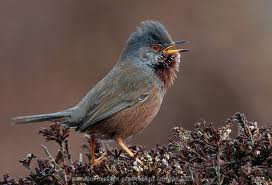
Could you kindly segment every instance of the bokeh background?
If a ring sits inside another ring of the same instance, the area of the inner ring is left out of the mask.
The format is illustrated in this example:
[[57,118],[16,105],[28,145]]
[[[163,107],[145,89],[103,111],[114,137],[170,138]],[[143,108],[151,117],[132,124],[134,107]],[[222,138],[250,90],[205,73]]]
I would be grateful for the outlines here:
[[[203,1],[160,1],[156,0],[148,1],[109,1],[101,0],[97,1],[53,0],[44,1],[30,0],[19,1],[13,0],[1,0],[0,5],[0,143],[0,174],[8,172],[13,176],[17,177],[26,173],[18,162],[22,157],[31,152],[41,157],[45,157],[39,144],[46,144],[53,154],[56,150],[55,144],[45,143],[43,139],[36,131],[47,123],[15,126],[9,124],[8,119],[13,116],[52,112],[71,107],[77,103],[114,65],[129,35],[141,21],[148,19],[156,19],[165,24],[174,39],[186,39],[192,41],[188,46],[192,51],[183,55],[181,69],[176,82],[167,94],[159,114],[150,126],[128,143],[135,144],[141,144],[149,147],[159,144],[167,143],[173,126],[182,126],[188,129],[201,118],[214,122],[219,126],[223,124],[227,117],[238,111],[246,113],[249,119],[264,123],[270,123],[272,118],[272,84],[271,80],[272,58],[271,46],[272,42],[272,1],[236,0],[219,1],[215,0]],[[84,140],[84,136],[73,133],[70,138],[72,152],[74,159],[78,158],[80,150],[80,145]]]

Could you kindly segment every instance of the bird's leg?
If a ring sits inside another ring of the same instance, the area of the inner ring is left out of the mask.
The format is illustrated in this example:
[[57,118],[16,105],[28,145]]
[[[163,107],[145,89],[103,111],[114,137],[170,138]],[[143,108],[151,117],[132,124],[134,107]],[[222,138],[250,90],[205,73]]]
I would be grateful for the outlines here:
[[[123,141],[123,139],[119,137],[115,138],[116,141],[119,146],[132,158],[134,158],[134,154],[132,152],[126,145]],[[141,164],[142,166],[143,164],[143,163],[140,159],[136,158],[135,160]]]
[[94,136],[91,136],[91,147],[90,145],[91,149],[91,164],[94,164],[95,162],[95,140]]
[[106,153],[103,153],[99,158],[95,159],[95,137],[93,136],[91,136],[91,164],[92,166],[96,166],[100,164],[105,160],[107,160]]

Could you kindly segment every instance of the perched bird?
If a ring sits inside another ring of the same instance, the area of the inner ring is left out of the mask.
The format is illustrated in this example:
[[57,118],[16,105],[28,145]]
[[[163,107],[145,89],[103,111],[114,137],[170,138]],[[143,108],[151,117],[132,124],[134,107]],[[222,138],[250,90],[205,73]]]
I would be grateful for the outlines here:
[[[18,117],[12,119],[17,123],[28,123],[48,121],[56,122],[66,127],[73,128],[77,131],[90,134],[92,139],[92,164],[95,165],[100,163],[105,156],[104,154],[96,160],[94,157],[94,139],[97,138],[104,140],[112,139],[116,141],[121,148],[131,157],[135,157],[133,153],[124,142],[125,139],[142,131],[153,119],[159,110],[165,94],[172,84],[176,77],[176,73],[179,69],[180,57],[180,53],[189,50],[185,49],[175,49],[175,45],[186,43],[186,41],[173,41],[165,27],[159,21],[144,21],[129,37],[125,46],[116,64],[110,72],[95,86],[86,95],[75,107],[55,113]],[[137,157],[137,161],[141,162]]]

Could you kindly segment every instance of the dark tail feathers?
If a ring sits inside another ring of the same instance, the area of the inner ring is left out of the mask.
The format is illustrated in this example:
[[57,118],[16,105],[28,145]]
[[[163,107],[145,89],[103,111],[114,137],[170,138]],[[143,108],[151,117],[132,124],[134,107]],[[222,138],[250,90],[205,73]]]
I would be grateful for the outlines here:
[[25,116],[12,118],[12,121],[17,124],[29,123],[40,122],[48,121],[57,122],[65,122],[68,120],[66,119],[72,116],[67,112],[63,111],[64,112],[59,112],[47,114],[35,115],[29,116]]

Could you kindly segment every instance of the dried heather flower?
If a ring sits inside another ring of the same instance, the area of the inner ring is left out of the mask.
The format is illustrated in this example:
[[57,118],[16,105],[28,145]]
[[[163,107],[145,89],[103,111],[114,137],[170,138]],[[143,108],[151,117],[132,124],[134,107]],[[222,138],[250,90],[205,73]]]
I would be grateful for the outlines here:
[[[189,131],[180,127],[175,127],[169,144],[162,146],[157,146],[150,150],[140,146],[131,146],[130,148],[144,164],[143,166],[130,157],[120,149],[114,148],[110,148],[106,151],[109,159],[99,166],[93,167],[89,165],[90,153],[89,142],[83,146],[85,150],[87,158],[80,157],[79,161],[72,161],[69,151],[68,139],[69,131],[61,126],[54,124],[47,129],[41,129],[40,133],[44,136],[47,141],[54,141],[58,143],[59,147],[56,157],[53,157],[45,146],[42,146],[48,158],[35,160],[38,164],[35,169],[31,169],[30,164],[34,162],[35,156],[30,154],[20,161],[30,172],[29,176],[19,179],[18,182],[4,174],[0,184],[17,185],[47,184],[66,185],[108,184],[152,184],[193,184],[197,185],[204,184],[229,184],[233,185],[244,184],[271,184],[272,180],[272,127],[259,127],[257,123],[248,121],[244,114],[237,113],[227,120],[225,126],[216,129],[215,125],[202,120],[196,124],[194,129]],[[104,149],[96,147],[95,154],[100,156]],[[238,128],[238,135],[232,138],[230,132]]]

